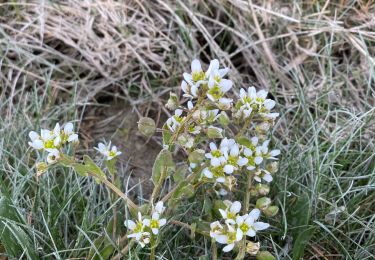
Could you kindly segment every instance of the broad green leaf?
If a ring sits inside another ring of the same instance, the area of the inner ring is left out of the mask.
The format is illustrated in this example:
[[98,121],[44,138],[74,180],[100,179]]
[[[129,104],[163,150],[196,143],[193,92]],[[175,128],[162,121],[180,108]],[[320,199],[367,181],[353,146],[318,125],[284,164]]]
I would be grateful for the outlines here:
[[73,165],[74,170],[80,175],[84,177],[88,176],[89,171],[87,166],[85,165],[79,164],[77,163]]
[[94,179],[98,182],[100,182],[100,179],[106,179],[106,175],[104,173],[95,163],[89,156],[85,155],[84,154],[83,158],[85,165],[90,173],[96,175],[94,176],[98,176]]
[[188,171],[188,166],[187,164],[183,164],[179,166],[178,166],[175,173],[173,174],[173,178],[174,182],[178,183],[182,182],[185,178]]
[[166,149],[162,149],[155,160],[152,171],[152,180],[155,186],[159,181],[161,181],[166,177],[170,175],[175,169],[175,165],[173,161],[172,155],[170,151]]

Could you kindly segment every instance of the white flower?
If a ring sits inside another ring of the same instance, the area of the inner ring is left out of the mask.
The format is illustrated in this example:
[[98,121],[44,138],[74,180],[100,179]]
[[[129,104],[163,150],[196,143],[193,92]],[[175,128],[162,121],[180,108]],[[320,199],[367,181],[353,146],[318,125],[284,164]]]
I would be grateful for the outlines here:
[[107,147],[104,143],[100,143],[99,142],[98,147],[94,147],[95,151],[96,150],[106,157],[106,160],[111,160],[121,154],[123,152],[118,151],[116,146],[112,146],[112,148],[110,142]]
[[73,132],[73,125],[70,121],[69,123],[67,123],[64,127],[63,131],[66,137],[67,137],[67,141],[70,142],[78,142],[78,136],[77,134]]
[[50,149],[55,148],[54,139],[54,133],[51,131],[46,129],[42,129],[40,135],[33,131],[30,132],[29,135],[31,142],[28,143],[30,146],[37,150],[44,149]]
[[163,201],[158,201],[160,202],[157,202],[155,206],[154,211],[160,214],[162,214],[164,211],[166,207],[164,206]]
[[226,159],[226,164],[224,167],[224,172],[228,174],[231,174],[240,167],[244,166],[248,163],[248,159],[245,157],[240,156],[240,149],[238,144],[236,142],[229,147],[229,154],[227,153],[225,153]]
[[210,153],[206,153],[205,156],[206,158],[210,159],[211,166],[216,167],[220,165],[225,163],[226,161],[224,154],[222,153],[221,149],[218,149],[215,143],[211,142],[209,145],[210,149]]
[[199,86],[206,81],[205,73],[203,72],[201,64],[199,60],[196,59],[192,61],[191,66],[191,74],[187,73],[183,73],[184,81],[182,81],[181,86],[182,89],[185,94],[183,95],[187,97],[193,98],[197,97],[197,94]]
[[227,224],[235,224],[235,220],[237,216],[241,209],[241,203],[238,201],[232,202],[227,200],[223,202],[225,203],[227,207],[225,210],[221,209],[219,209],[220,212],[223,218]]
[[183,112],[181,109],[176,109],[175,112],[174,116],[170,117],[166,122],[166,126],[167,125],[171,132],[175,132],[179,126],[180,126],[183,119],[181,116]]
[[260,169],[262,170],[259,170],[255,172],[254,173],[254,180],[258,182],[261,182],[261,178],[262,179],[269,183],[270,182],[274,179],[273,178],[271,174],[271,173],[264,169]]
[[54,148],[49,148],[45,150],[49,152],[47,156],[47,163],[50,164],[54,163],[60,158],[60,154],[58,149]]
[[227,232],[224,234],[220,234],[216,235],[215,240],[219,243],[224,244],[228,244],[223,248],[223,252],[227,252],[231,251],[234,247],[236,242],[241,241],[243,237],[243,233],[240,229],[236,229],[230,225],[228,223],[227,225]]
[[277,157],[280,153],[280,150],[276,149],[276,150],[269,151],[269,147],[268,149],[269,143],[270,141],[269,140],[265,140],[262,145],[257,147],[256,150],[256,154],[264,159],[272,159],[277,160],[276,155]]
[[154,235],[157,235],[159,232],[160,227],[164,226],[166,223],[166,218],[160,219],[160,215],[158,212],[154,212],[152,215],[151,221],[150,219],[145,219],[144,221],[144,225],[150,227]]
[[219,221],[215,221],[210,224],[210,235],[211,237],[216,239],[217,236],[222,234],[223,232],[223,227],[220,223]]
[[269,224],[268,223],[260,222],[254,222],[259,218],[260,214],[260,210],[258,209],[253,209],[248,215],[240,216],[239,215],[236,219],[237,229],[241,231],[244,234],[250,237],[254,237],[255,236],[257,231],[260,231],[268,228]]
[[135,238],[138,243],[143,247],[150,242],[150,233],[144,231],[145,223],[146,221],[147,223],[147,219],[142,220],[142,216],[140,212],[138,212],[138,220],[135,224],[135,222],[131,220],[125,220],[124,225],[132,232],[126,237],[131,238]]

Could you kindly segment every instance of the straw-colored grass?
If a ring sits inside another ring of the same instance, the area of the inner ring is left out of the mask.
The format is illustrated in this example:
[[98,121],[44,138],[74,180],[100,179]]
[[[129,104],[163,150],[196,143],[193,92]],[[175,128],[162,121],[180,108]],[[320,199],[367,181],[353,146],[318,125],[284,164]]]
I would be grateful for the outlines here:
[[[272,198],[281,209],[280,214],[271,220],[273,228],[271,234],[262,238],[263,246],[281,259],[373,259],[375,255],[375,164],[374,160],[375,128],[375,3],[371,1],[297,1],[197,0],[113,1],[76,0],[58,1],[43,0],[39,1],[4,1],[0,6],[0,253],[11,258],[60,259],[93,257],[107,259],[125,250],[128,255],[123,258],[146,259],[150,251],[132,248],[128,252],[127,240],[113,239],[110,226],[112,207],[116,206],[121,213],[125,213],[122,201],[110,201],[107,190],[72,172],[56,169],[39,179],[35,178],[35,154],[27,147],[27,132],[42,126],[50,127],[59,120],[82,122],[82,149],[90,148],[99,141],[92,132],[101,125],[108,138],[131,132],[127,121],[120,120],[119,129],[111,128],[110,121],[122,119],[132,110],[139,116],[149,114],[162,121],[168,113],[162,105],[169,91],[178,89],[182,71],[188,70],[191,60],[196,57],[206,63],[212,58],[217,58],[232,69],[231,78],[236,84],[235,93],[240,87],[253,85],[269,90],[281,113],[274,135],[275,142],[282,150],[281,169],[273,184]],[[211,259],[210,242],[197,235],[194,239],[181,227],[169,226],[157,251],[158,259]],[[132,189],[139,202],[148,199],[148,194],[130,178],[132,163],[133,154],[129,153],[122,162],[120,171],[124,189]],[[94,109],[110,109],[116,106],[113,117],[89,113]],[[177,219],[186,222],[198,220],[184,217],[185,209],[181,209]],[[198,217],[202,212],[201,205],[190,202]],[[120,223],[117,229],[118,237],[124,236],[125,228]],[[158,136],[151,140],[154,145],[161,142]],[[126,103],[127,110],[121,110],[121,102]],[[145,168],[143,172],[147,175],[151,169]],[[226,253],[222,259],[231,259]]]

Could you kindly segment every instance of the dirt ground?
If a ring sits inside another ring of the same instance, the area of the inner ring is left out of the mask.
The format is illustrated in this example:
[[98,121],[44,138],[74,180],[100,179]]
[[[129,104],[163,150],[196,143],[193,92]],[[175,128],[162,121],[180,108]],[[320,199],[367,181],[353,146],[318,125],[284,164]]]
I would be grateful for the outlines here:
[[122,153],[119,158],[119,173],[121,180],[125,182],[126,186],[130,189],[134,186],[138,193],[142,188],[141,193],[147,197],[151,193],[153,185],[150,179],[153,163],[157,155],[162,148],[157,137],[149,139],[141,135],[138,131],[137,124],[140,112],[132,108],[129,104],[124,101],[114,100],[110,98],[103,103],[101,100],[100,106],[89,106],[84,114],[80,129],[84,140],[83,145],[87,150],[97,145],[98,142],[111,141],[114,146],[115,144]]

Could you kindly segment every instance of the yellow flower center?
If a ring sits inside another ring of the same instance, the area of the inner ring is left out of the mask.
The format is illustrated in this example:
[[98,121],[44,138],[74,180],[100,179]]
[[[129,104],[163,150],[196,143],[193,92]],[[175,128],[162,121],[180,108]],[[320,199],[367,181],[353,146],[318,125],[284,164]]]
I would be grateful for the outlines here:
[[192,73],[192,80],[195,82],[202,80],[206,79],[205,78],[205,73],[202,71],[198,72],[196,72]]
[[159,221],[157,220],[151,220],[150,225],[151,228],[159,228]]

